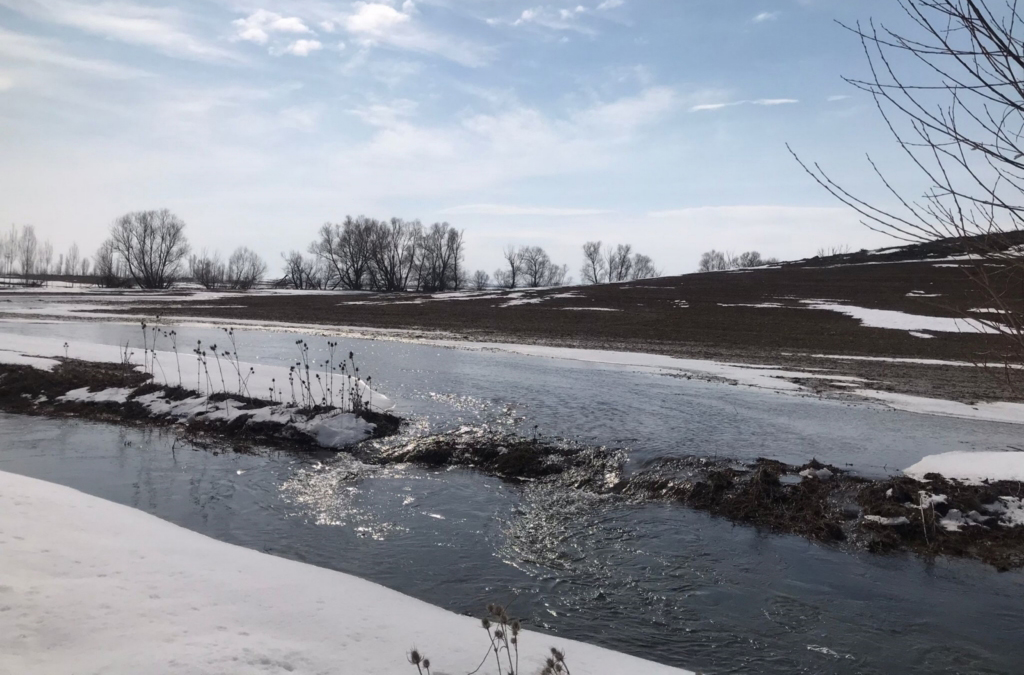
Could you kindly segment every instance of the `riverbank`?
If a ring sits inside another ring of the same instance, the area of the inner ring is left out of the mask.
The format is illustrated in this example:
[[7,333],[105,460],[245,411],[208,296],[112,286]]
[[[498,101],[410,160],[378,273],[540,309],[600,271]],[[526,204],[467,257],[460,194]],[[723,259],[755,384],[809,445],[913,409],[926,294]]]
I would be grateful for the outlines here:
[[[477,668],[489,644],[478,619],[459,616],[355,577],[221,543],[141,512],[45,482],[0,472],[0,526],[5,542],[0,568],[3,574],[0,650],[10,670],[48,675],[75,673],[135,673],[144,671],[301,673],[347,672],[374,675],[416,673],[406,658],[413,646],[430,658],[433,673],[463,673]],[[539,672],[552,646],[563,650],[572,670],[593,675],[681,675],[687,672],[583,644],[524,631],[519,640],[522,673]]]

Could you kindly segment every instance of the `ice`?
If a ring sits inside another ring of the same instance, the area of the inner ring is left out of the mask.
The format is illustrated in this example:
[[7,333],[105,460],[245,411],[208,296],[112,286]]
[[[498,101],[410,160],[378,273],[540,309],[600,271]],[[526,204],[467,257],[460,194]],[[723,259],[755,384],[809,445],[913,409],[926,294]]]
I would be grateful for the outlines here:
[[991,402],[968,404],[940,399],[935,399],[883,391],[863,389],[857,389],[852,394],[882,402],[894,409],[924,414],[1016,424],[1024,424],[1024,404],[1007,402]]
[[[414,646],[431,659],[433,673],[452,675],[476,670],[486,643],[478,620],[451,613],[375,584],[345,574],[219,542],[138,511],[42,481],[0,472],[0,531],[4,540],[0,566],[0,668],[3,672],[54,675],[97,673],[132,675],[139,673],[349,673],[353,675],[399,675],[416,672],[405,659]],[[572,671],[592,675],[681,675],[684,671],[561,638],[525,632],[519,636],[521,673],[538,673],[551,646],[563,650]]]

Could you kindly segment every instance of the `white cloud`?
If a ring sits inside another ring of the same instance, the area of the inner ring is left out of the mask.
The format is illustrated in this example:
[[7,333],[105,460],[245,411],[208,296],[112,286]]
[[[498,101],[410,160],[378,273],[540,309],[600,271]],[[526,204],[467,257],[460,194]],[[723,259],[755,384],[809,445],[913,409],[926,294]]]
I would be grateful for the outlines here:
[[234,39],[253,42],[262,45],[268,42],[272,33],[302,34],[313,33],[300,18],[294,17],[285,17],[270,11],[261,9],[254,12],[247,17],[233,21],[232,25],[236,27],[237,33]]
[[167,55],[202,60],[238,60],[232,53],[191,34],[184,29],[185,17],[178,9],[166,7],[152,7],[134,4],[123,0],[117,3],[85,4],[63,0],[0,0],[0,6],[40,20],[76,28],[89,33],[129,44],[149,47]]
[[283,53],[303,57],[307,56],[311,53],[323,49],[322,43],[314,39],[300,39],[290,44],[284,48]]
[[528,25],[534,25],[557,31],[569,30],[593,35],[593,29],[580,24],[578,19],[588,13],[587,9],[580,4],[573,8],[555,8],[540,6],[524,10],[510,25],[518,27]]
[[600,209],[580,208],[544,207],[498,204],[470,204],[443,209],[440,213],[448,215],[477,215],[500,216],[527,216],[550,217],[576,217],[602,215],[610,212]]
[[761,23],[774,20],[778,18],[779,14],[778,12],[762,12],[753,17],[752,21],[756,23]]
[[455,37],[436,34],[421,27],[413,18],[418,12],[412,2],[404,2],[401,10],[382,2],[366,2],[360,1],[353,4],[354,12],[344,19],[343,26],[365,48],[381,45],[397,49],[438,56],[468,67],[479,67],[491,61],[494,53],[493,48],[481,46]]
[[774,98],[772,99],[742,100],[729,102],[708,103],[695,105],[690,108],[690,112],[713,111],[731,107],[746,105],[768,106],[769,107],[799,103],[799,100],[786,98]]
[[849,99],[851,97],[847,95],[834,95],[828,97],[827,100],[829,102],[837,102]]
[[597,10],[601,11],[605,11],[621,7],[625,4],[624,0],[605,0],[597,6]]
[[0,72],[0,92],[8,91],[14,87],[14,79]]
[[365,34],[375,37],[384,37],[396,27],[408,23],[411,19],[410,14],[400,11],[389,5],[380,3],[356,2],[357,11],[346,19],[345,26],[351,33]]

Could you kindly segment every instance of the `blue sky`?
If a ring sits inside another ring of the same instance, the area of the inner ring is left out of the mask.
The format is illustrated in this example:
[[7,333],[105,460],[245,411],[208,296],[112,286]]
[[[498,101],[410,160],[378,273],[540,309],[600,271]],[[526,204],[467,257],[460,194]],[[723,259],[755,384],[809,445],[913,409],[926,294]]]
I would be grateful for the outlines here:
[[841,75],[864,75],[864,56],[858,41],[834,22],[870,19],[905,25],[892,3],[879,0],[593,0],[578,2],[499,0],[280,0],[183,2],[0,0],[0,223],[32,224],[61,251],[74,239],[91,252],[115,217],[129,210],[168,207],[185,219],[193,246],[228,251],[241,243],[256,248],[276,267],[282,250],[304,248],[320,224],[350,214],[444,220],[466,230],[469,267],[494,270],[504,244],[539,244],[576,273],[586,239],[633,243],[669,274],[693,270],[701,252],[711,247],[790,258],[811,255],[822,245],[875,246],[890,241],[862,227],[803,173],[784,147],[788,141],[807,159],[820,161],[858,192],[880,195],[863,155],[869,152],[887,168],[897,157],[871,100],[842,82]]

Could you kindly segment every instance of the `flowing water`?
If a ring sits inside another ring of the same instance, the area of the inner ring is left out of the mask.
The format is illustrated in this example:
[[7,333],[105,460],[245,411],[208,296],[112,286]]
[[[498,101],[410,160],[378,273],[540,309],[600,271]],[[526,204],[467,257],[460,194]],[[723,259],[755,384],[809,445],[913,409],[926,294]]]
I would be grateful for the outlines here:
[[[371,467],[333,454],[238,453],[226,448],[193,448],[167,431],[143,431],[87,422],[0,415],[0,469],[40,477],[144,510],[215,538],[367,578],[454,611],[478,615],[487,602],[512,602],[513,612],[542,630],[708,673],[1018,672],[1024,655],[1020,619],[1024,614],[1024,573],[996,573],[979,563],[850,553],[789,536],[770,535],[670,504],[635,505],[535,484],[515,486],[465,470],[431,471],[409,466]],[[897,413],[874,405],[825,401],[681,379],[627,368],[382,341],[341,339],[342,351],[352,350],[377,387],[398,402],[398,412],[412,420],[408,434],[432,433],[467,424],[516,424],[521,432],[627,448],[633,467],[661,457],[693,454],[751,459],[761,456],[801,463],[812,457],[874,475],[902,468],[928,454],[960,449],[1002,449],[1019,442],[1019,427]],[[104,323],[12,323],[0,325],[1,332],[113,344],[140,340],[137,327]],[[296,335],[251,331],[240,334],[239,350],[242,360],[286,365],[294,360]],[[220,340],[216,329],[178,328],[181,343]]]

